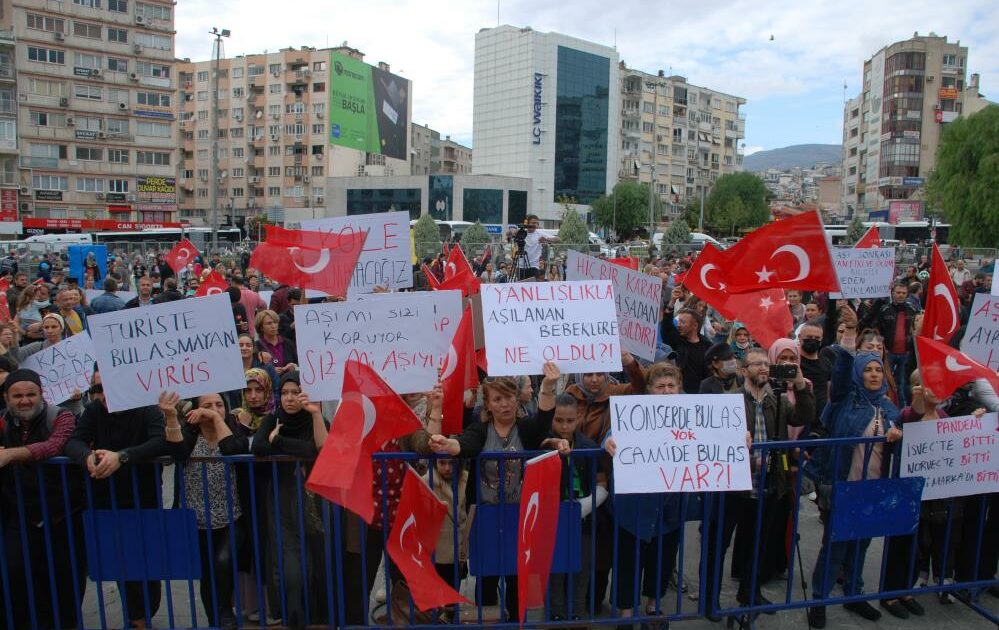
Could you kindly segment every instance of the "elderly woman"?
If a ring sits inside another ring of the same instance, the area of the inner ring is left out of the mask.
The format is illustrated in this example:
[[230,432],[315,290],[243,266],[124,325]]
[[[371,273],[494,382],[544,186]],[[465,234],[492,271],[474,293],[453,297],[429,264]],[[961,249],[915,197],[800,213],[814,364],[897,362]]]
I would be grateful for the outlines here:
[[278,374],[282,375],[287,372],[297,370],[297,352],[295,343],[279,335],[280,317],[272,310],[267,309],[258,312],[253,323],[257,333],[257,347],[258,351],[267,353],[271,358],[271,363]]
[[573,396],[577,401],[577,416],[580,420],[579,429],[586,437],[599,444],[606,436],[610,427],[610,404],[609,400],[611,396],[639,393],[644,392],[646,380],[642,368],[630,353],[622,352],[622,363],[630,383],[620,383],[611,378],[608,373],[587,373],[576,375],[573,383],[566,387],[565,392]]

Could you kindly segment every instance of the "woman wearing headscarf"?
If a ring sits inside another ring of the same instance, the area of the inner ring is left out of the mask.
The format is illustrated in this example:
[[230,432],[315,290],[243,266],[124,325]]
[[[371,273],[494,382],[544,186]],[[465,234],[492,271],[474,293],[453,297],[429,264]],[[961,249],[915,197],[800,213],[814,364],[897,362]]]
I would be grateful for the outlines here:
[[[856,339],[853,335],[844,336],[842,345],[833,346],[836,356],[832,372],[829,401],[820,418],[830,438],[884,437],[889,443],[900,439],[899,410],[887,397],[888,386],[884,361],[880,353],[855,351]],[[863,563],[870,539],[842,542],[829,542],[830,504],[828,500],[832,484],[838,482],[881,478],[887,458],[883,458],[885,443],[877,442],[844,446],[817,448],[805,466],[806,472],[817,481],[820,491],[819,504],[824,528],[823,541],[813,575],[813,592],[816,599],[827,599],[841,569],[843,573],[843,591],[846,596],[861,594],[863,587]],[[880,612],[867,602],[844,604],[846,609],[872,621],[880,618]],[[825,628],[825,606],[809,608],[810,627]]]
[[[49,313],[43,316],[42,323],[43,339],[20,347],[11,349],[11,353],[15,357],[18,364],[22,363],[28,357],[63,341],[67,337],[64,319],[58,313]],[[77,417],[83,412],[83,403],[82,394],[79,390],[75,390],[70,398],[58,405],[69,410]]]
[[753,344],[751,336],[747,327],[740,322],[736,321],[732,323],[728,338],[728,342],[736,358],[741,362],[745,362],[745,353]]
[[[255,349],[254,342],[249,334],[240,334],[238,340],[239,349],[244,372],[254,369],[259,369],[263,371],[272,387],[272,396],[269,400],[271,408],[266,413],[272,412],[273,401],[280,398],[279,388],[280,378],[277,372],[269,362],[264,361],[263,353],[259,352]],[[242,406],[242,399],[246,388],[239,390],[232,390],[224,394],[228,401],[229,405],[234,411]]]
[[54,308],[50,301],[50,293],[49,284],[31,284],[24,288],[19,297],[15,306],[16,318],[22,337],[22,344],[44,338],[41,324],[43,316]]
[[608,373],[587,373],[575,375],[574,380],[564,391],[577,399],[577,416],[581,421],[578,429],[588,438],[600,445],[610,429],[610,396],[641,393],[645,390],[645,377],[642,368],[630,353],[622,351],[621,356],[624,370],[629,379],[629,383],[620,383],[611,378]]

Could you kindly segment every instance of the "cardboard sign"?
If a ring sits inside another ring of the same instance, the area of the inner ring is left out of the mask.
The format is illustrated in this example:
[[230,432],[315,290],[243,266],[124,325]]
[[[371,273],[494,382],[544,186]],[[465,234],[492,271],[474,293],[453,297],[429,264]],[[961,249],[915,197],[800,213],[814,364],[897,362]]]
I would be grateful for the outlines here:
[[983,293],[979,293],[975,296],[965,334],[960,345],[960,350],[971,358],[994,370],[999,370],[999,298]]
[[295,306],[296,337],[302,388],[314,400],[338,400],[343,386],[343,368],[348,360],[353,359],[368,363],[398,394],[430,391],[437,382],[439,368],[450,347],[450,343],[461,317],[461,296],[458,290],[399,294],[388,294],[372,299]]
[[751,489],[750,451],[746,446],[747,423],[744,397],[741,393],[708,395],[612,396],[610,400],[611,414],[611,432],[618,448],[614,457],[614,489],[617,494],[678,492],[719,492]]
[[657,333],[662,297],[662,281],[660,277],[647,275],[629,268],[570,250],[567,257],[566,280],[610,280],[614,290],[621,345],[624,350],[650,361],[655,359]]
[[228,293],[174,301],[138,309],[130,309],[92,316],[88,319],[109,410],[113,412],[156,404],[161,391],[174,391],[184,398],[210,393],[216,393],[244,388],[245,381],[231,306]]
[[41,377],[43,397],[48,404],[57,405],[69,399],[77,391],[82,393],[87,391],[90,385],[95,357],[94,345],[89,334],[85,330],[56,344],[45,348],[31,355],[22,361],[20,367],[35,371]]
[[387,212],[381,213],[301,221],[300,229],[346,235],[362,231],[369,231],[348,291],[348,297],[373,291],[376,286],[387,286],[394,289],[413,287],[413,277],[411,260],[412,252],[409,235],[409,214],[405,212]]
[[900,474],[904,477],[923,477],[926,481],[922,496],[923,501],[936,499],[994,493],[999,491],[999,439],[997,435],[997,413],[989,413],[978,419],[972,416],[920,421],[905,424],[903,434],[903,449]]
[[894,280],[895,248],[832,248],[832,255],[841,289],[840,293],[831,292],[830,297],[834,299],[872,298],[887,297],[891,295],[891,287]]
[[620,343],[614,293],[610,279],[556,282],[533,282],[483,285],[481,291],[482,317],[489,374],[495,376],[535,375],[542,373],[544,362],[556,362],[563,373],[614,372],[621,370]]

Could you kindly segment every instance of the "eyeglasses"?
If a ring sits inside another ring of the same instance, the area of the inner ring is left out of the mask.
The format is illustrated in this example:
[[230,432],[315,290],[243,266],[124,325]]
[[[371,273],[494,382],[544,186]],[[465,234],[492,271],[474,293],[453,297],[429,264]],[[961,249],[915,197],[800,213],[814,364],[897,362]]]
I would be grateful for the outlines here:
[[102,384],[94,384],[89,388],[88,393],[91,395],[100,394],[104,394],[104,389]]
[[754,361],[747,363],[747,367],[754,368],[758,368],[760,367],[769,368],[771,364],[767,361]]

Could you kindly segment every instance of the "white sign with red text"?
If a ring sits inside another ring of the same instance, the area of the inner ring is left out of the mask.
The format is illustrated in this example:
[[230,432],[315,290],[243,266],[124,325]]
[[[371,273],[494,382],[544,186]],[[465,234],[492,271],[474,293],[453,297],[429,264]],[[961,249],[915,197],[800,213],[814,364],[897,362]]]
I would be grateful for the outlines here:
[[57,405],[69,399],[76,393],[86,392],[90,385],[95,357],[94,347],[90,336],[86,330],[56,344],[46,347],[21,361],[20,367],[35,371],[41,378],[43,397],[48,404]]
[[960,350],[971,358],[993,370],[999,370],[999,297],[984,293],[976,293],[964,335],[960,344]]
[[999,439],[997,435],[997,413],[990,413],[978,418],[969,416],[905,423],[903,432],[901,468],[900,475],[904,477],[925,477],[922,501],[999,492]]
[[616,372],[622,369],[620,338],[613,285],[609,279],[580,281],[483,284],[481,290],[482,316],[489,375],[495,376],[535,375],[542,373],[544,362],[556,362],[563,373]]
[[299,223],[302,230],[317,231],[346,236],[361,231],[367,231],[368,235],[348,290],[348,297],[371,292],[379,285],[393,289],[413,287],[412,254],[408,212],[402,211],[308,220]]

